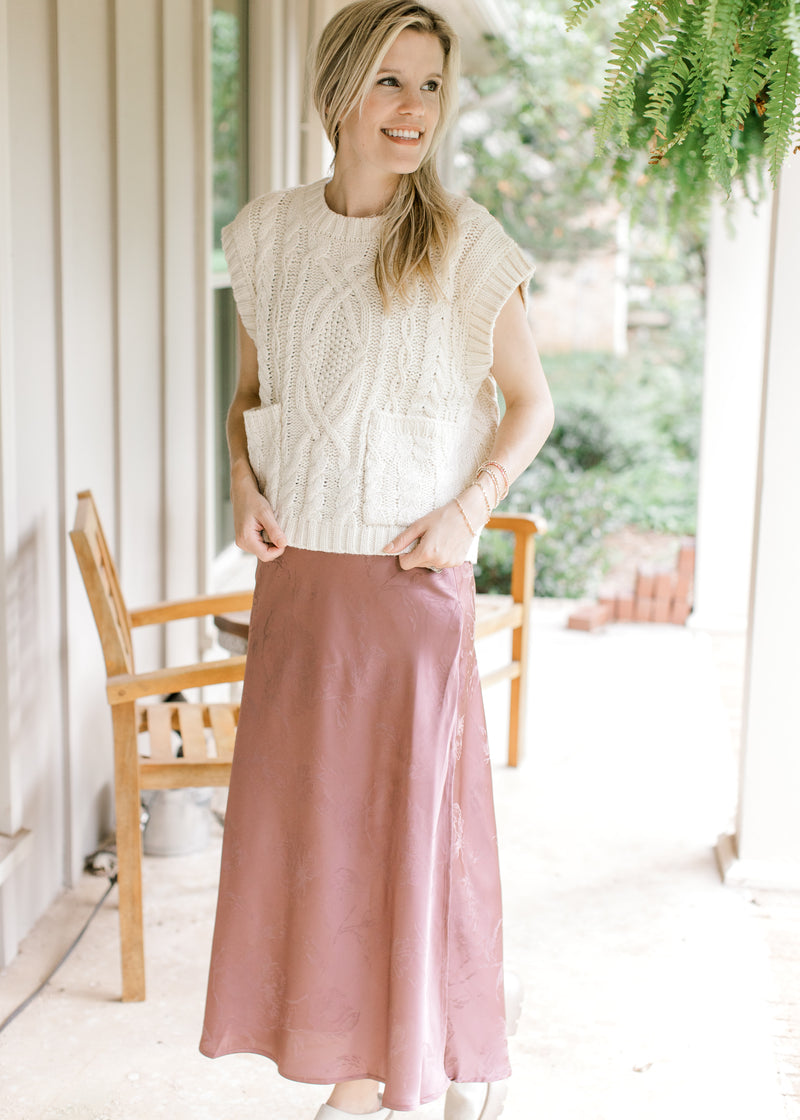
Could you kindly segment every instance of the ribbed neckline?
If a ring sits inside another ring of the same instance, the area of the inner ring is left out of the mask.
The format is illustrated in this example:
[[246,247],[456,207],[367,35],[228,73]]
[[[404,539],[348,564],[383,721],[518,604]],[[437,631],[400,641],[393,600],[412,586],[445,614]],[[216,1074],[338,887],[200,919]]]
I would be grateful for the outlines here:
[[330,179],[324,178],[307,186],[306,209],[310,225],[320,233],[346,240],[365,241],[373,239],[377,234],[383,219],[381,215],[366,217],[348,217],[332,211],[325,200],[325,188]]

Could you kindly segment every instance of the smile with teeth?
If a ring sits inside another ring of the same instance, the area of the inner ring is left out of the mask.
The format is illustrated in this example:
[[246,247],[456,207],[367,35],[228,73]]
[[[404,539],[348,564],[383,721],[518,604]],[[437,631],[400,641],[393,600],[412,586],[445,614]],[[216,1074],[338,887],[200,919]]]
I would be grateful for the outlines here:
[[382,129],[383,133],[389,137],[395,139],[417,140],[421,137],[422,132],[418,130],[406,129]]

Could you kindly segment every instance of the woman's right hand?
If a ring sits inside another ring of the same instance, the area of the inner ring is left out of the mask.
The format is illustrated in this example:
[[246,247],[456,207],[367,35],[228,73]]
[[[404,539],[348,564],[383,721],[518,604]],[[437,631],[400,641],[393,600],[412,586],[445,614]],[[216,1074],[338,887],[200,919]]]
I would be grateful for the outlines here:
[[240,549],[252,553],[260,560],[268,562],[282,555],[287,545],[286,537],[278,524],[271,506],[259,490],[252,472],[249,468],[232,472],[231,492],[236,544]]

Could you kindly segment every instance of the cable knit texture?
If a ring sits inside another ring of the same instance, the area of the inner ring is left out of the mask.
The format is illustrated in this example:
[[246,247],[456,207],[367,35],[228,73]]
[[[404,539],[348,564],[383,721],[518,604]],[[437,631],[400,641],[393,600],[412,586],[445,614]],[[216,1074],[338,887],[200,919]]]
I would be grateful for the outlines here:
[[[249,458],[256,477],[292,547],[341,553],[376,554],[413,521],[450,500],[467,485],[491,450],[499,417],[495,382],[491,376],[493,323],[507,298],[520,285],[527,308],[527,286],[535,267],[486,209],[469,199],[450,195],[459,217],[460,243],[441,282],[447,299],[437,302],[421,283],[409,305],[396,300],[386,316],[373,274],[381,217],[349,218],[331,211],[324,198],[325,178],[311,184],[263,195],[247,204],[221,234],[239,316],[257,346],[261,405],[244,413]],[[477,537],[467,559],[477,559]]]

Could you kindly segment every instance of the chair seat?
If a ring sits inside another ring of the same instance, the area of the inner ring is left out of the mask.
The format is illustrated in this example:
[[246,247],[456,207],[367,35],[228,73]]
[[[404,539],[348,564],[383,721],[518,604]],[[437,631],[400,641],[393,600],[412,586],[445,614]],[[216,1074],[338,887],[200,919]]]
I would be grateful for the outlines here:
[[[478,594],[476,598],[476,619],[475,636],[476,640],[507,629],[513,632],[518,627],[522,626],[524,615],[524,607],[522,603],[515,602],[511,596],[487,594]],[[486,688],[503,681],[519,679],[521,675],[521,662],[513,657],[510,662],[496,669],[481,674],[481,683]]]
[[[198,704],[181,702],[142,705],[138,707],[138,731],[149,733],[150,755],[139,754],[140,789],[180,788],[187,786],[228,785],[239,713],[239,703]],[[175,757],[173,732],[179,733],[183,757]]]
[[522,625],[524,614],[524,608],[522,603],[515,603],[512,597],[508,595],[478,594],[476,598],[476,626],[475,635],[476,639],[484,637],[503,629],[508,628],[513,629]]

